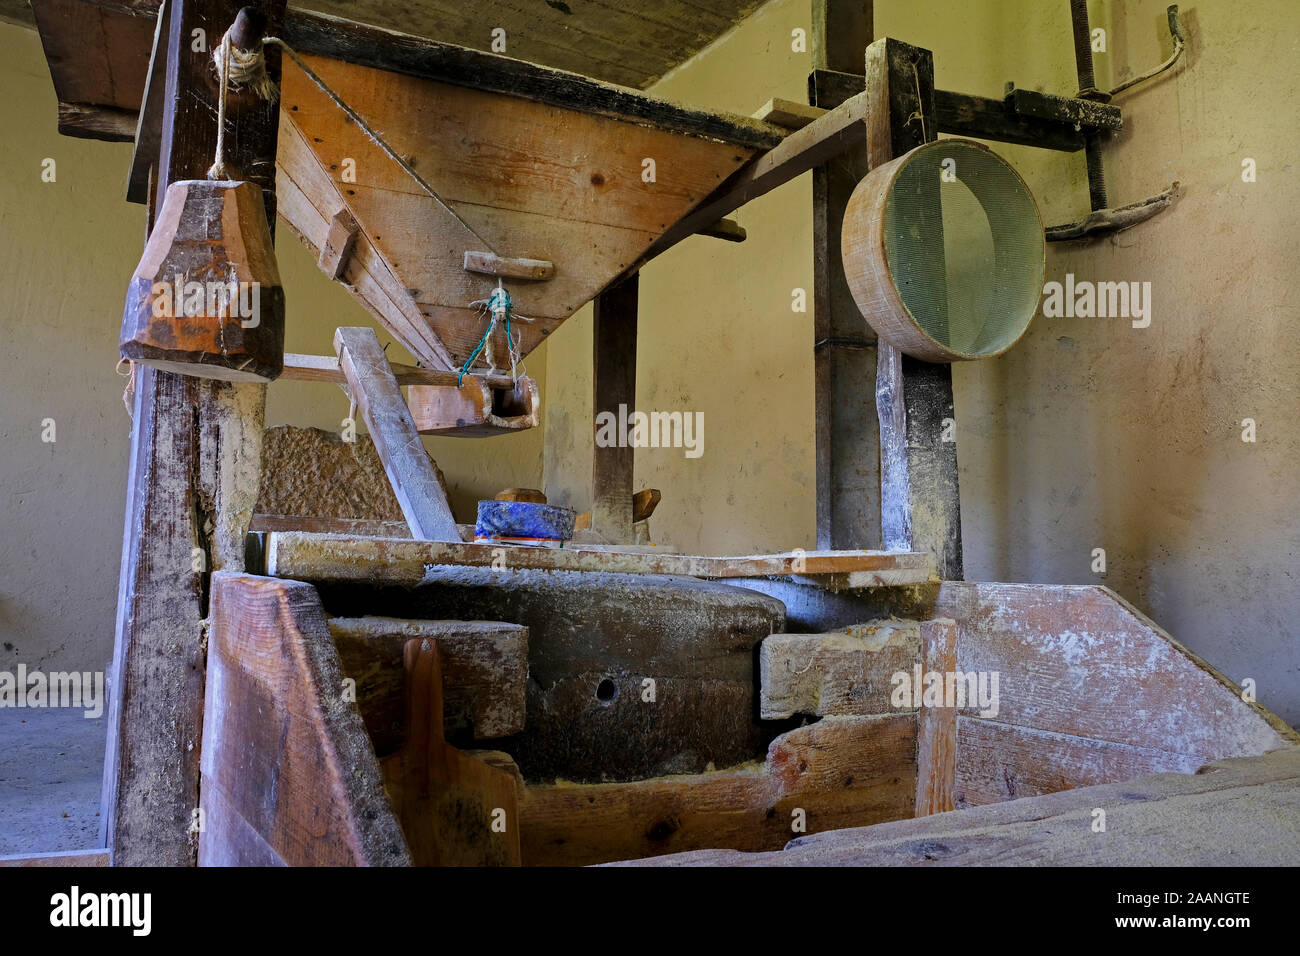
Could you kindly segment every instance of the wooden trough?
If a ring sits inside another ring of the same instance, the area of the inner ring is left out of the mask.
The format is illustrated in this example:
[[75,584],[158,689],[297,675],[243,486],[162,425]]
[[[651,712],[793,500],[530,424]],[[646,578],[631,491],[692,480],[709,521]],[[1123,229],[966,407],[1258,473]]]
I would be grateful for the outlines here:
[[[1145,818],[1136,835],[1091,844],[1085,803],[1122,812],[1128,803],[1207,790],[1179,783],[1213,761],[1296,747],[1299,735],[1104,587],[954,583],[897,586],[891,610],[911,609],[912,617],[885,616],[818,634],[772,633],[745,657],[757,705],[754,722],[769,727],[769,744],[728,769],[584,783],[528,778],[516,735],[539,717],[529,682],[557,651],[519,625],[382,617],[329,617],[328,608],[393,613],[416,605],[419,589],[457,569],[434,564],[421,586],[397,553],[447,545],[287,533],[270,535],[269,571],[303,580],[228,574],[215,576],[201,792],[210,824],[200,840],[200,863],[584,865],[709,850],[680,862],[757,863],[816,864],[819,845],[837,862],[853,862],[846,846],[890,846],[868,860],[900,864],[924,862],[898,839],[870,837],[873,826],[956,810],[941,828],[964,854],[951,862],[1024,862],[1073,854],[1098,862],[1171,852]],[[842,587],[850,557],[842,552],[799,576],[781,556],[743,559],[619,555],[621,572],[679,573],[694,559],[697,571],[751,587],[770,574],[811,595]],[[1080,787],[1071,818],[1050,836],[1038,832],[1020,861],[1017,829],[1001,844],[974,808],[1020,800],[1028,807],[993,819],[1034,820],[1034,800]],[[1300,773],[1292,760],[1280,771],[1270,762],[1223,786],[1296,786]],[[509,548],[510,575],[553,566],[554,554]],[[868,616],[883,594],[878,586],[838,591]],[[670,683],[668,659],[650,648],[643,677]],[[632,700],[646,737],[669,712]],[[1198,850],[1199,862],[1225,862],[1229,847]],[[687,718],[706,726],[720,717],[701,703]],[[866,569],[906,558],[867,554],[856,560]],[[385,580],[402,582],[411,598],[372,589]],[[969,812],[978,852],[959,840]],[[615,682],[587,673],[596,699]],[[1106,786],[1155,774],[1179,775],[1119,788]],[[694,635],[697,661],[712,646],[705,635]],[[597,601],[603,575],[578,571],[588,576]],[[510,752],[477,750],[488,737]],[[939,674],[937,697],[920,691]],[[775,854],[793,840],[807,851]],[[580,625],[568,640],[592,640]],[[345,700],[351,677],[358,704]]]

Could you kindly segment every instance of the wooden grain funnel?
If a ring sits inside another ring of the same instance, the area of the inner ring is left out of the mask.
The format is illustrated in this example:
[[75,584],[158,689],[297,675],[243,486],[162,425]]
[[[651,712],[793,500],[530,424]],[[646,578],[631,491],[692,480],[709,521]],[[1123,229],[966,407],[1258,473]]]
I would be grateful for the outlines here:
[[[344,62],[310,54],[302,58],[447,203],[445,209],[297,66],[284,63],[277,175],[279,213],[295,233],[320,256],[321,268],[338,280],[428,368],[455,369],[463,365],[484,336],[488,321],[476,303],[488,298],[501,279],[513,298],[519,355],[529,354],[552,330],[638,261],[652,244],[755,155],[781,142],[783,132],[758,120],[693,111],[587,78],[481,52],[368,29]],[[496,356],[507,356],[505,331],[492,332]],[[471,369],[489,370],[482,354]]]

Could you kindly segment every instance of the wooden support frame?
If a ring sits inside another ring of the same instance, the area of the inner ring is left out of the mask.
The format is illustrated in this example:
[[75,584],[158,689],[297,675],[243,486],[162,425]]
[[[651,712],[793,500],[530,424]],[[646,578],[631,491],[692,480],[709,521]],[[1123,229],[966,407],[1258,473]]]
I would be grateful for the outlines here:
[[[604,411],[619,417],[621,405],[629,412],[634,408],[636,396],[636,359],[639,275],[634,274],[601,293],[594,303],[593,434],[598,431],[594,420]],[[633,541],[633,489],[634,449],[630,447],[602,447],[596,442],[593,455],[592,506],[592,529],[610,543],[629,543]]]
[[[192,812],[199,806],[199,765],[204,694],[204,624],[211,571],[243,569],[245,534],[257,494],[266,385],[210,382],[140,367],[137,373],[102,802],[101,835],[115,865],[194,865],[197,854]],[[208,37],[221,37],[244,4],[228,0],[169,0],[166,26],[159,29],[155,67],[161,69],[164,89],[158,99],[160,132],[150,220],[168,186],[176,180],[203,178],[212,160],[216,139],[217,91],[208,81],[209,58],[190,54],[191,31],[202,29]],[[236,95],[227,100],[226,165],[265,189],[268,224],[275,223],[274,168],[279,104]],[[279,31],[285,8],[284,0],[265,0],[251,5],[266,15],[268,31]],[[279,79],[279,52],[267,50],[267,72]]]
[[[924,362],[904,355],[888,344],[880,341],[877,352],[876,400],[880,429],[881,521],[882,543],[887,550],[926,551],[934,555],[941,580],[959,580],[963,577],[954,412],[951,365]],[[874,100],[867,112],[867,149],[869,166],[874,168],[936,137],[932,53],[894,39],[881,39],[868,46],[865,63],[866,91]],[[931,241],[942,248],[941,223],[922,223],[933,233]]]
[[[876,362],[876,334],[863,319],[844,278],[840,249],[840,236],[846,203],[868,168],[865,140],[813,169],[813,269],[814,427],[816,466],[816,528],[818,549],[880,547],[879,474],[879,440],[872,391],[861,386],[873,378]],[[850,92],[835,84],[823,82],[827,70],[859,72],[873,29],[872,0],[815,0],[813,16],[814,71],[809,78],[809,109],[830,110],[863,93],[861,87]]]
[[428,540],[461,541],[450,506],[418,433],[416,426],[373,329],[361,327],[342,327],[336,330],[335,343],[341,369],[348,382],[352,396],[363,416],[403,513],[415,538]]

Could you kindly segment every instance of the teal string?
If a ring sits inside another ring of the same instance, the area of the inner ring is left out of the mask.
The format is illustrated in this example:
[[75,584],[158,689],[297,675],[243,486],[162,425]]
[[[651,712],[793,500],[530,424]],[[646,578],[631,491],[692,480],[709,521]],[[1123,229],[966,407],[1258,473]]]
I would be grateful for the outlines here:
[[[513,347],[511,337],[510,322],[512,302],[508,293],[504,288],[499,286],[492,294],[487,303],[487,308],[490,316],[503,309],[505,316],[505,327],[508,349]],[[494,322],[489,318],[488,326],[478,344],[462,366],[459,372],[457,383],[459,387],[472,364],[485,347]]]

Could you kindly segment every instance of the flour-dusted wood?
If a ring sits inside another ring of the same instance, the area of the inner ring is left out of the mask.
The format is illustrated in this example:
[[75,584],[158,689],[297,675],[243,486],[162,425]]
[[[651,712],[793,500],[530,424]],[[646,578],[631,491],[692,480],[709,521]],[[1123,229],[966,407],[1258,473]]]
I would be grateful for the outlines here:
[[459,541],[460,537],[444,490],[424,448],[395,378],[372,329],[343,327],[336,330],[335,341],[340,366],[366,423],[413,536],[428,540]]
[[305,584],[223,572],[213,576],[212,611],[203,734],[201,803],[205,825],[199,836],[199,865],[407,865],[411,859],[383,786],[380,770],[361,719],[349,697],[331,636],[314,589]]
[[[821,634],[772,634],[761,643],[759,653],[760,716],[766,720],[787,718],[797,714],[816,716],[872,715],[902,712],[891,705],[892,676],[902,670],[910,680],[914,664],[920,660],[921,624],[915,621],[885,620],[846,627],[838,631]],[[915,711],[914,704],[901,710]]]
[[[778,849],[801,832],[810,833],[911,816],[915,787],[915,716],[907,714],[872,717],[832,717],[785,734],[772,742],[764,762],[712,773],[671,776],[626,783],[581,785],[565,784],[528,787],[522,803],[524,865],[585,865],[714,846],[745,850]],[[793,828],[800,819],[805,830]]]
[[646,548],[589,550],[583,547],[552,549],[484,543],[370,538],[278,531],[267,536],[267,573],[297,579],[414,584],[424,579],[426,565],[440,564],[521,569],[618,572],[635,574],[682,575],[710,578],[832,574],[843,571],[895,570],[906,573],[915,584],[927,581],[932,571],[924,555],[888,552],[813,552],[724,557],[662,554]]

